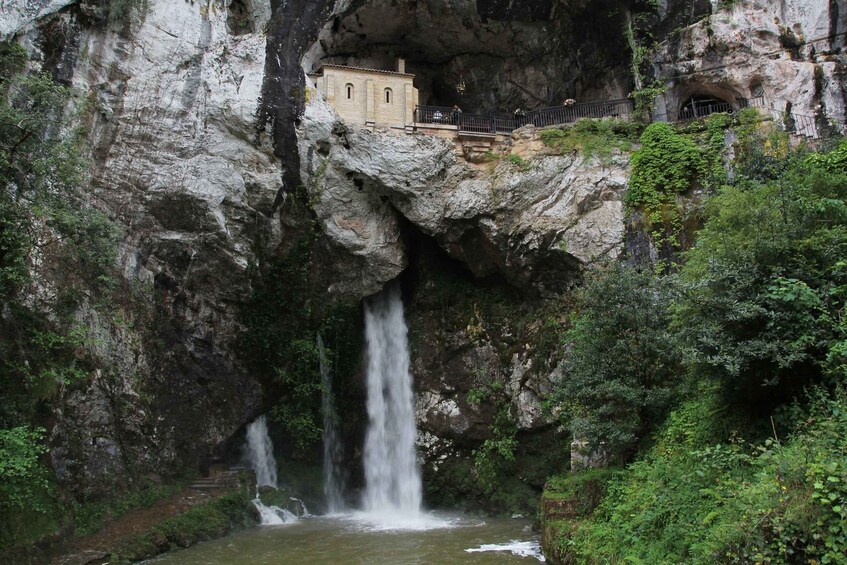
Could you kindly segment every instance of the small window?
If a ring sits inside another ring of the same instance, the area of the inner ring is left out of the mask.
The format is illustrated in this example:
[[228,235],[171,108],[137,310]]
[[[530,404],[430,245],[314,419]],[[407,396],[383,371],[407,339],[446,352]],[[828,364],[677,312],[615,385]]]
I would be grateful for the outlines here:
[[385,103],[387,104],[391,104],[392,102],[392,91],[390,88],[386,88],[385,91]]
[[348,100],[353,100],[354,98],[354,89],[353,85],[348,83],[346,86],[346,96]]

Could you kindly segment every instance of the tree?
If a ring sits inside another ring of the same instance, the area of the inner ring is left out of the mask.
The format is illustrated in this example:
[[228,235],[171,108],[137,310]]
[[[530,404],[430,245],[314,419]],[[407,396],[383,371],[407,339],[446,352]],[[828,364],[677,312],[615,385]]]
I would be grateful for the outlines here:
[[673,393],[680,379],[679,352],[675,337],[669,329],[669,288],[666,280],[622,265],[614,265],[591,279],[580,293],[580,312],[566,338],[571,347],[567,363],[567,375],[554,392],[553,402],[563,409],[563,424],[594,447],[604,444],[604,451],[613,458],[626,458],[642,438],[659,423],[673,400]]
[[800,155],[789,160],[786,173],[775,180],[746,179],[731,187],[726,187],[708,203],[708,220],[680,273],[682,298],[674,311],[674,326],[684,339],[687,363],[702,377],[719,381],[733,398],[766,408],[800,394],[805,386],[820,379],[827,367],[843,364],[844,355],[839,353],[845,342],[844,309],[847,292],[847,174],[825,164],[838,161],[838,155],[807,160]]

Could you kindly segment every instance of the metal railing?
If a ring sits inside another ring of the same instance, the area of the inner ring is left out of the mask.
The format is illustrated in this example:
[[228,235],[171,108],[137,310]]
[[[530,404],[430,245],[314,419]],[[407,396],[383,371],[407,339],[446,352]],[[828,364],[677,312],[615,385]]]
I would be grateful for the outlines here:
[[696,104],[684,107],[679,111],[677,122],[681,122],[694,120],[706,117],[713,114],[720,113],[725,113],[732,114],[735,110],[735,106],[727,102],[716,102],[705,104]]
[[461,132],[486,134],[509,133],[520,127],[531,124],[537,127],[551,126],[571,123],[583,118],[629,118],[633,112],[633,105],[629,99],[602,102],[585,103],[539,109],[523,113],[517,113],[513,116],[499,115],[472,114],[441,106],[417,106],[414,116],[416,124],[453,125]]
[[448,125],[457,125],[457,114],[451,107],[431,106],[417,106],[415,111],[414,118],[415,123],[425,124]]
[[812,139],[817,139],[821,137],[818,126],[817,119],[813,116],[806,115],[793,112],[784,112],[774,109],[762,108],[771,115],[775,124],[783,128],[787,133]]
[[633,112],[633,105],[630,99],[620,99],[602,102],[581,103],[540,109],[528,112],[524,118],[520,119],[522,125],[532,124],[538,127],[550,126],[571,123],[583,118],[599,119],[611,117],[629,119]]
[[[490,135],[507,134],[523,126],[531,124],[540,127],[568,124],[584,118],[594,119],[611,118],[631,119],[634,111],[632,101],[627,98],[602,102],[583,103],[539,109],[512,116],[502,115],[470,114],[450,107],[434,106],[417,106],[414,115],[415,123],[422,125],[439,125],[454,126],[460,132]],[[791,134],[815,139],[821,136],[817,119],[811,116],[790,112],[786,113],[769,107],[764,96],[747,99],[737,98],[734,103],[724,101],[686,107],[680,110],[675,121],[684,122],[704,118],[712,114],[723,112],[731,114],[738,110],[746,108],[756,108],[772,117],[774,121]],[[658,121],[668,121],[668,116],[654,116]]]

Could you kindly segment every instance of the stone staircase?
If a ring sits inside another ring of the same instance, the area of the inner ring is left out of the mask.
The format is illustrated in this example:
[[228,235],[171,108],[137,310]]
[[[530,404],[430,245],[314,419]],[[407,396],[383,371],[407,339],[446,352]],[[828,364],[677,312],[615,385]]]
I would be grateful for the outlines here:
[[239,477],[241,473],[250,472],[243,468],[236,467],[223,469],[217,469],[213,467],[208,477],[200,477],[190,484],[188,488],[204,491],[230,490],[239,487]]

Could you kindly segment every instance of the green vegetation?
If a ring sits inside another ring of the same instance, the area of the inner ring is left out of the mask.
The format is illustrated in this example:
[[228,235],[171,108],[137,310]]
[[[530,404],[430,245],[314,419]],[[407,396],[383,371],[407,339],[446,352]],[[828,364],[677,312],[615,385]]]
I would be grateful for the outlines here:
[[600,120],[590,119],[581,119],[571,126],[541,130],[539,134],[543,144],[562,152],[580,152],[587,158],[596,158],[606,164],[616,151],[630,152],[642,129],[642,125],[631,121],[609,118]]
[[150,507],[157,502],[181,491],[187,486],[188,482],[183,481],[165,485],[151,485],[125,494],[117,498],[87,503],[75,502],[73,510],[74,522],[74,536],[84,536],[100,531],[107,521],[113,520],[133,510]]
[[748,445],[738,436],[730,436],[729,442],[720,442],[725,436],[716,424],[716,415],[724,415],[710,394],[685,404],[669,418],[654,448],[646,456],[629,467],[623,478],[612,483],[609,493],[590,520],[582,524],[570,542],[581,562],[602,563],[619,561],[709,563],[722,562],[809,563],[842,563],[847,544],[847,396],[842,388],[834,395],[815,389],[811,405],[786,441],[770,438]]
[[670,328],[669,298],[670,290],[666,282],[631,268],[616,265],[600,275],[588,281],[580,293],[579,314],[567,336],[572,348],[566,362],[567,377],[556,389],[547,403],[563,408],[562,419],[565,428],[572,431],[576,437],[588,439],[592,448],[598,448],[602,442],[606,455],[617,461],[632,453],[640,438],[644,438],[669,407],[677,391],[676,377],[680,370],[679,360],[681,352],[675,334]]
[[697,185],[712,195],[704,205],[705,223],[674,275],[657,272],[637,273],[621,266],[608,269],[583,289],[579,313],[568,338],[572,351],[569,376],[560,385],[551,404],[562,412],[563,423],[630,466],[609,481],[607,492],[595,511],[549,525],[548,547],[573,562],[702,563],[842,563],[847,552],[847,388],[847,326],[844,315],[847,297],[847,141],[830,151],[791,150],[783,134],[761,133],[747,116],[740,116],[732,179],[724,173],[722,139],[726,117],[711,118],[699,137],[686,137],[661,124],[648,127],[634,165],[628,204],[654,210],[670,205],[670,197]]
[[[640,210],[644,216],[644,222],[657,249],[667,255],[680,247],[680,234],[683,229],[683,215],[677,195],[690,191],[702,183],[707,172],[714,169],[709,168],[708,152],[700,149],[691,137],[678,133],[674,127],[666,123],[656,122],[646,128],[640,139],[641,146],[633,155],[631,162],[631,173],[628,190],[625,196],[625,203],[630,210]],[[661,259],[657,265],[660,271],[670,267]]]
[[505,157],[511,164],[517,168],[522,171],[527,171],[531,168],[531,164],[520,156],[515,154],[510,154]]
[[515,455],[517,427],[511,412],[511,403],[507,401],[502,403],[494,420],[491,425],[491,437],[485,440],[481,446],[474,452],[474,469],[476,477],[482,489],[488,493],[493,493],[498,487],[498,479],[511,468],[511,464],[515,459]]
[[245,488],[239,492],[231,493],[190,509],[183,513],[166,520],[153,527],[151,531],[142,534],[122,544],[112,555],[111,562],[126,562],[142,560],[172,549],[188,547],[198,542],[220,537],[233,530],[254,525],[258,522],[255,508]]
[[669,123],[657,122],[647,127],[640,139],[641,147],[632,157],[632,172],[625,200],[628,206],[642,208],[652,215],[659,214],[670,206],[675,206],[675,196],[692,188],[703,175],[705,168],[701,151],[692,139],[678,133]]
[[24,546],[57,529],[67,517],[44,460],[44,425],[60,389],[78,386],[86,380],[94,365],[86,353],[87,334],[74,317],[82,302],[93,306],[106,301],[114,284],[113,269],[118,231],[105,215],[88,205],[81,195],[87,181],[83,131],[66,127],[61,119],[72,92],[54,82],[49,75],[34,71],[26,72],[27,54],[18,44],[2,43],[0,47],[0,312],[0,466],[0,533],[0,548]]

